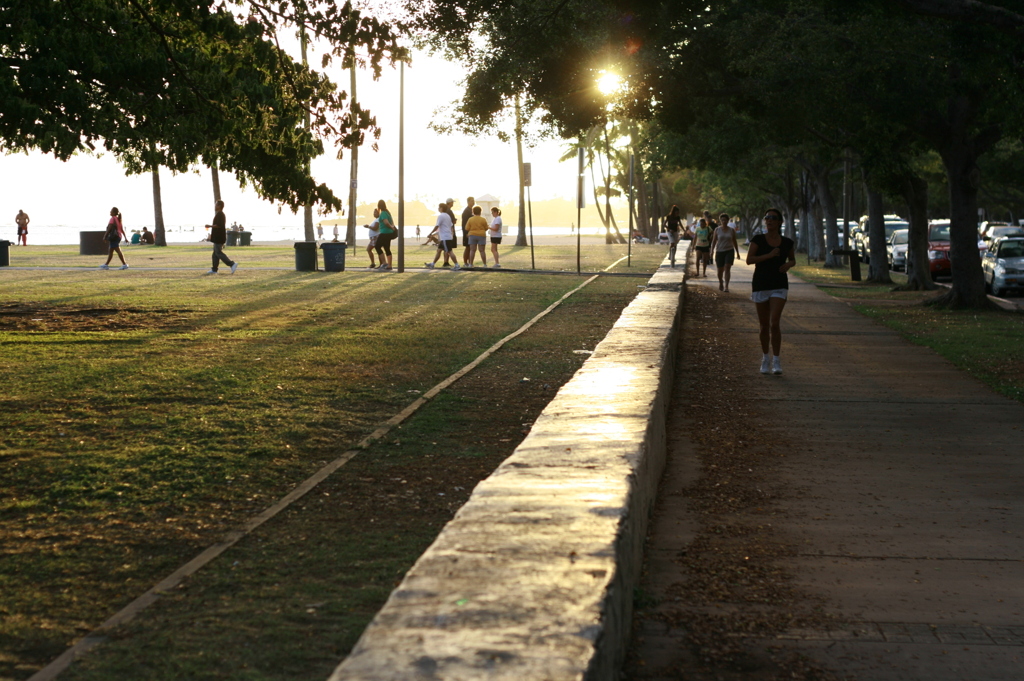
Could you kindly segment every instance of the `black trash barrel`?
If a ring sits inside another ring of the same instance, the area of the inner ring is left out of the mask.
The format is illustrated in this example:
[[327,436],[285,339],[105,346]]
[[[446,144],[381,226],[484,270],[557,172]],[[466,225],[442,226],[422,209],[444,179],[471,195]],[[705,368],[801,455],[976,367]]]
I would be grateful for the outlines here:
[[6,240],[0,240],[0,267],[5,267],[10,266],[10,248],[11,242]]
[[80,255],[106,255],[108,252],[108,243],[105,238],[106,231],[80,231]]
[[345,252],[347,245],[345,242],[323,242],[320,247],[323,251],[324,267],[324,271],[329,272],[343,272],[345,269]]
[[241,231],[239,237],[239,246],[251,246],[251,240],[252,232],[248,231]]
[[317,245],[315,241],[294,242],[296,271],[317,271]]
[[233,231],[228,231],[226,235],[226,246],[237,246],[238,238],[238,233]]

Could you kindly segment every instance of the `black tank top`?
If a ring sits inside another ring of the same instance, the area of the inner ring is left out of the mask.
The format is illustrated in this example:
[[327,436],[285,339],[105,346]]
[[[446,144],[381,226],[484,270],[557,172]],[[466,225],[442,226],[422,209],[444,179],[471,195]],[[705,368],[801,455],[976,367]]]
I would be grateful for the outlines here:
[[[752,292],[781,289],[788,289],[788,277],[786,273],[778,271],[787,261],[793,249],[794,241],[783,236],[779,248],[779,255],[771,259],[756,263],[752,283]],[[775,247],[769,245],[764,234],[758,234],[750,242],[757,245],[756,255],[764,255],[771,252]]]

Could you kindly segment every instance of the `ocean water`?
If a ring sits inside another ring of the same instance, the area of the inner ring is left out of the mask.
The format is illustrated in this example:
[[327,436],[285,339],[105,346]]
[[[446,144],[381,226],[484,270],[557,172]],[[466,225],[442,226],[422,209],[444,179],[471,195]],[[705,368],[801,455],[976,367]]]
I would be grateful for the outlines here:
[[[80,243],[79,232],[84,231],[104,231],[104,226],[37,225],[30,222],[27,242],[31,245],[76,245]],[[304,241],[304,232],[302,226],[246,227],[246,231],[251,231],[253,242],[284,241]],[[165,235],[167,242],[180,244],[205,242],[208,231],[202,226],[184,225],[166,226]],[[567,236],[576,233],[565,227],[535,226],[532,233],[536,236]],[[17,237],[16,226],[12,225],[0,229],[0,240],[7,240],[15,244]],[[600,235],[604,233],[603,227],[582,227],[581,235]],[[366,231],[360,227],[357,233],[357,243],[364,243],[368,242]],[[415,226],[406,225],[406,239],[415,239]],[[330,239],[333,235],[333,228],[324,226],[324,237]],[[425,238],[432,228],[421,226],[421,238]],[[514,227],[512,232],[506,231],[505,237],[514,236],[516,232]]]

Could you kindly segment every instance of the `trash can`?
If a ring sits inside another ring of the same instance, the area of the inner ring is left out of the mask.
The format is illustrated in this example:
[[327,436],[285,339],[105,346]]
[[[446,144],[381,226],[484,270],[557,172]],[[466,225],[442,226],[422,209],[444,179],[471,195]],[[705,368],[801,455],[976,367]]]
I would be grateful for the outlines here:
[[[10,248],[11,242],[4,240],[0,240],[0,267],[5,267],[10,266]],[[342,268],[343,270],[344,259],[342,255]]]
[[228,231],[226,235],[226,246],[237,246],[238,238],[238,233],[234,231]]
[[343,272],[345,269],[345,252],[347,245],[345,242],[323,242],[320,247],[323,251],[324,267],[324,271],[329,272]]
[[249,231],[242,231],[239,235],[239,246],[251,246],[251,241],[252,233]]
[[108,243],[105,238],[106,231],[80,231],[80,255],[106,255],[108,252]]
[[317,271],[317,245],[315,241],[294,242],[295,256],[295,263],[296,271]]

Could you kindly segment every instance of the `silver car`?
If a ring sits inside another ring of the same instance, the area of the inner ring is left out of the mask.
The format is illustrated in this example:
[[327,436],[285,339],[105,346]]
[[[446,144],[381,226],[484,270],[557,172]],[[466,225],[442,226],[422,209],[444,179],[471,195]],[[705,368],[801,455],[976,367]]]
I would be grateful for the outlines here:
[[909,229],[897,229],[891,235],[887,243],[887,251],[889,267],[893,270],[905,270],[906,266],[906,256],[909,240],[908,236],[909,234]]
[[1024,290],[1024,237],[1001,237],[993,240],[985,254],[982,260],[983,274],[987,290],[998,297],[1010,290]]

